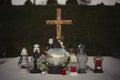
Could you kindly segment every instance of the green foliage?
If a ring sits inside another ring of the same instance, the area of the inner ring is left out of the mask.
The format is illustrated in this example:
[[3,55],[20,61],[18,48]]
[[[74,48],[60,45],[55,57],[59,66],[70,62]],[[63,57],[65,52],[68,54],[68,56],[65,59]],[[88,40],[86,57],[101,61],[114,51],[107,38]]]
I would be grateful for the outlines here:
[[47,3],[47,5],[58,5],[57,0],[48,0]]
[[32,2],[30,0],[26,0],[25,3],[25,5],[32,5]]
[[10,0],[0,0],[0,6],[11,6],[12,5],[12,1]]
[[77,0],[67,0],[66,3],[66,5],[78,5]]
[[29,55],[32,55],[33,47],[34,44],[36,43],[40,44],[40,48],[44,51],[45,45],[48,41],[49,38],[54,37],[55,37],[56,33],[55,30],[56,25],[46,25],[46,20],[52,20],[56,19],[56,9],[57,7],[61,7],[62,9],[62,19],[70,19],[74,22],[73,23],[72,25],[62,25],[62,34],[64,37],[64,43],[66,48],[66,50],[70,44],[74,45],[76,49],[78,45],[82,43],[86,46],[87,51],[86,49],[88,55],[94,55],[96,50],[96,48],[102,48],[104,55],[111,55],[111,50],[115,48],[120,48],[120,42],[119,44],[120,38],[120,12],[120,7],[116,6],[112,7],[112,6],[16,6],[18,7],[14,6],[10,7],[0,7],[0,33],[1,31],[0,38],[0,47],[6,47],[6,51],[8,56],[16,56],[20,55],[20,53],[23,47],[25,47],[28,51]]

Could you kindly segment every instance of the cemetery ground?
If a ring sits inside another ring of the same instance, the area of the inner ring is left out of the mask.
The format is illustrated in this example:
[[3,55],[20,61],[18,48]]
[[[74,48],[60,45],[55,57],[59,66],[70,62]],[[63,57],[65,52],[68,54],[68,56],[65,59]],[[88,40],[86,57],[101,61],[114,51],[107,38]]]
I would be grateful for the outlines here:
[[[91,71],[87,71],[87,73],[85,74],[79,74],[76,76],[70,76],[69,73],[69,71],[66,76],[64,76],[60,74],[47,74],[43,75],[39,73],[35,73],[33,74],[26,71],[28,70],[19,69],[18,66],[19,57],[9,58],[0,58],[0,80],[119,80],[120,78],[120,59],[108,56],[104,57],[106,56],[103,56],[104,60],[103,61],[103,67],[104,73],[94,73]],[[89,56],[88,61],[88,65],[93,68],[94,68],[93,57],[91,56]],[[1,63],[2,62],[4,63]]]

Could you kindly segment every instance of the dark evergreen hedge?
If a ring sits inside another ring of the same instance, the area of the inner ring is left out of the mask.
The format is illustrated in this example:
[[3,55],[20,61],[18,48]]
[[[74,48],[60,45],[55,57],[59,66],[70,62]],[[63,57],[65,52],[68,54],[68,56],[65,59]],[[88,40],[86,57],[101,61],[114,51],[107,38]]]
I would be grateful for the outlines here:
[[49,38],[54,37],[55,37],[55,25],[46,25],[45,21],[49,19],[56,19],[56,9],[57,7],[61,7],[62,9],[62,19],[72,19],[73,23],[72,25],[62,25],[62,33],[64,37],[64,43],[67,49],[69,45],[74,45],[75,49],[81,43],[82,43],[86,46],[86,50],[88,55],[94,55],[96,51],[97,48],[101,48],[103,55],[110,55],[112,54],[112,50],[120,48],[120,22],[120,6],[72,6],[74,5],[68,6],[54,6],[49,5],[47,6],[18,6],[4,7],[0,7],[0,48],[5,47],[6,53],[7,51],[7,56],[16,56],[20,54],[22,48],[25,47],[28,51],[29,55],[32,55],[33,45],[36,43],[40,44],[41,49],[44,50],[45,46],[45,45],[48,41]]

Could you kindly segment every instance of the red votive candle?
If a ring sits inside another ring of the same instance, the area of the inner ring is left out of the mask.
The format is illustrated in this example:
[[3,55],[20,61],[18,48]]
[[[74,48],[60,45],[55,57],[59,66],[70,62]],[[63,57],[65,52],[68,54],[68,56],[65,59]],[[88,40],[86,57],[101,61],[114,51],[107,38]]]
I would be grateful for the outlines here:
[[66,70],[64,69],[63,68],[61,74],[64,75],[66,75]]
[[71,66],[71,72],[76,72],[76,66]]

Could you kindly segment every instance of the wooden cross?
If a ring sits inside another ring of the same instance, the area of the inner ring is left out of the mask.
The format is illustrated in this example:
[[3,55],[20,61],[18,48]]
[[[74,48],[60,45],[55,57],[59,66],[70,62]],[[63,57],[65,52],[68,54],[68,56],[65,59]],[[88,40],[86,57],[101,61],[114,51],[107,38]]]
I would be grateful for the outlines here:
[[61,37],[61,25],[64,24],[72,24],[72,20],[61,20],[61,8],[57,8],[57,20],[46,20],[46,24],[50,24],[51,25],[56,24],[56,36],[59,40]]

